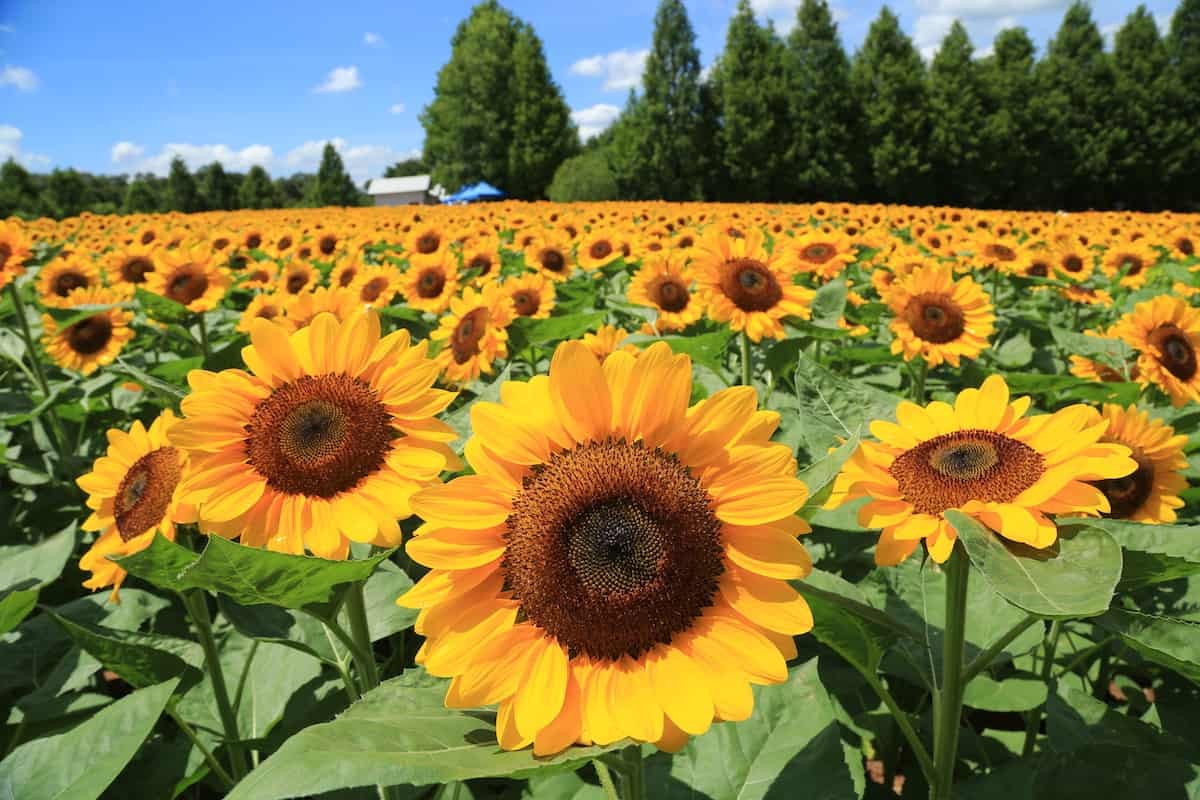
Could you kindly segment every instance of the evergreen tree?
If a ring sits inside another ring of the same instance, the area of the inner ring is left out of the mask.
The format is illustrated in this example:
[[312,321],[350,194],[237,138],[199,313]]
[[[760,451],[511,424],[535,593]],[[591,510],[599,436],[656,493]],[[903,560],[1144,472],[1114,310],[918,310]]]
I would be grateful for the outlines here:
[[196,176],[200,200],[200,206],[205,210],[232,210],[236,204],[236,187],[232,179],[224,170],[220,162],[215,161],[197,171]]
[[803,0],[798,10],[797,22],[788,38],[788,92],[792,134],[786,157],[787,171],[793,184],[787,195],[788,199],[803,201],[850,199],[856,190],[855,175],[863,169],[857,165],[859,118],[850,85],[850,64],[839,38],[836,25],[826,0]]
[[928,86],[930,119],[928,154],[931,179],[936,190],[936,203],[962,206],[983,205],[989,200],[980,167],[982,161],[981,134],[985,119],[984,92],[979,69],[973,58],[974,50],[965,27],[956,19],[931,63]]
[[341,157],[331,143],[326,143],[323,149],[321,161],[315,181],[312,185],[314,204],[318,206],[353,206],[359,204],[359,193],[352,180],[346,171]]
[[315,205],[315,176],[307,173],[295,173],[290,176],[277,178],[272,186],[277,207],[288,208],[303,207],[307,205]]
[[77,216],[91,204],[93,198],[83,177],[77,170],[70,169],[55,169],[48,178],[43,196],[46,210],[53,216],[60,218]]
[[390,166],[385,170],[384,175],[386,178],[428,174],[430,170],[428,165],[422,158],[409,158],[398,162]]
[[697,200],[701,187],[701,176],[698,169],[703,155],[699,52],[695,43],[695,35],[682,0],[661,0],[655,18],[652,45],[643,76],[643,91],[634,128],[638,165],[638,198],[676,200]]
[[468,18],[459,24],[451,41],[451,57],[438,73],[433,101],[422,111],[420,118],[425,130],[424,159],[433,166],[432,180],[454,191],[467,184],[485,180],[507,190],[513,92],[512,88],[513,50],[516,44],[518,21],[495,0],[485,0],[473,8]]
[[598,201],[618,199],[618,186],[604,153],[598,150],[593,150],[565,160],[556,171],[547,193],[549,198],[555,202]]
[[1114,124],[1113,113],[1115,77],[1110,58],[1104,51],[1102,36],[1083,0],[1077,0],[1068,9],[1044,59],[1037,66],[1038,89],[1034,104],[1035,133],[1040,139],[1039,182],[1045,189],[1043,203],[1053,205],[1056,200],[1068,208],[1092,208],[1102,205],[1115,189],[1120,195],[1115,176],[1115,155],[1128,134]]
[[1183,131],[1177,129],[1175,109],[1168,105],[1169,80],[1167,50],[1159,34],[1156,22],[1145,6],[1138,6],[1117,32],[1113,56],[1116,73],[1116,102],[1113,109],[1119,128],[1128,135],[1115,155],[1116,184],[1120,196],[1130,207],[1147,210],[1160,207],[1165,196],[1162,170],[1168,147]]
[[150,181],[149,176],[143,175],[138,175],[129,183],[122,206],[123,213],[152,213],[158,211],[160,206],[160,201]]
[[242,208],[253,209],[259,209],[274,208],[279,206],[274,187],[267,172],[260,165],[254,165],[248,172],[239,190],[239,204]]
[[1036,174],[1037,164],[1036,140],[1031,130],[1032,121],[1030,108],[1035,92],[1035,46],[1023,27],[1002,30],[993,41],[993,54],[983,61],[980,69],[986,109],[986,121],[981,132],[981,169],[987,188],[988,204],[1003,207],[1032,208],[1036,206],[1037,186]]
[[563,161],[579,152],[579,137],[566,102],[558,85],[554,82],[545,59],[541,41],[529,25],[520,24],[512,54],[513,103],[510,114],[509,148],[505,190],[513,196],[533,200],[543,198],[556,170]]
[[870,27],[863,45],[852,65],[851,78],[855,98],[864,116],[864,138],[868,153],[865,183],[871,186],[870,195],[878,201],[920,203],[928,199],[928,164],[923,150],[928,138],[929,122],[924,77],[924,65],[911,40],[901,30],[898,17],[885,5]]
[[29,216],[36,216],[40,211],[40,201],[37,188],[32,176],[27,170],[10,157],[0,167],[0,219],[20,213]]
[[195,180],[180,157],[176,156],[172,160],[167,180],[167,185],[165,198],[166,210],[188,213],[199,210],[199,196]]
[[618,196],[622,199],[641,199],[645,196],[642,181],[646,158],[641,149],[645,143],[643,105],[632,89],[628,95],[625,107],[616,121],[606,129],[587,143],[587,149],[603,152],[618,188]]
[[1200,0],[1180,0],[1173,16],[1165,44],[1169,61],[1164,102],[1170,109],[1170,116],[1174,124],[1164,148],[1163,178],[1171,205],[1181,210],[1200,210],[1200,137],[1195,134],[1200,128]]
[[774,200],[776,179],[783,171],[781,142],[789,142],[791,138],[782,104],[781,44],[771,31],[758,25],[748,0],[739,0],[737,9],[729,24],[724,51],[714,72],[713,85],[722,124],[718,140],[721,172],[725,175],[724,192],[715,199],[744,202]]

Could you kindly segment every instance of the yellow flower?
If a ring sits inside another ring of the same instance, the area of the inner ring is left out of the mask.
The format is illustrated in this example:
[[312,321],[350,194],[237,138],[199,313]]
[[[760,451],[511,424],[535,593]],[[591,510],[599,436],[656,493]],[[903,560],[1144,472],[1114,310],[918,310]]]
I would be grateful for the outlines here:
[[297,296],[307,291],[313,291],[320,283],[321,278],[319,270],[308,261],[294,260],[287,263],[282,267],[278,280],[278,290],[289,295]]
[[537,319],[548,318],[555,304],[555,291],[553,282],[540,273],[529,273],[505,280],[501,285],[501,291],[510,300],[515,315]]
[[678,331],[699,320],[704,314],[704,301],[691,291],[693,281],[691,271],[685,267],[677,255],[660,254],[646,258],[642,265],[630,280],[627,292],[629,303],[656,308],[659,313],[654,327],[662,331]]
[[214,266],[211,250],[207,245],[198,244],[190,246],[182,246],[175,249],[160,249],[155,252],[155,270],[147,274],[145,288],[183,305],[193,312],[201,313],[215,308],[223,298],[231,283],[228,271]]
[[237,330],[244,333],[250,333],[256,320],[262,318],[282,326],[289,331],[294,327],[292,321],[287,318],[285,309],[286,303],[285,298],[273,293],[260,293],[253,298],[241,315]]
[[835,231],[812,230],[800,233],[790,242],[785,239],[776,239],[776,247],[785,246],[793,248],[796,254],[800,271],[813,273],[825,280],[836,278],[845,268],[856,261],[857,254],[848,237]]
[[440,319],[439,327],[430,334],[431,339],[444,343],[437,357],[443,369],[446,382],[453,385],[461,385],[476,379],[482,374],[492,374],[494,360],[507,358],[507,327],[513,319],[512,305],[493,282],[477,290],[472,287],[465,288],[461,296],[451,300],[449,312]]
[[572,254],[572,241],[564,231],[547,231],[534,237],[524,249],[525,262],[531,268],[539,271],[553,281],[560,282],[569,278],[575,266]]
[[1137,469],[1127,476],[1099,481],[1093,484],[1107,496],[1111,509],[1105,516],[1151,523],[1175,523],[1177,510],[1185,504],[1178,494],[1189,484],[1181,472],[1189,466],[1183,451],[1188,441],[1185,435],[1176,435],[1173,428],[1134,407],[1127,408],[1107,403],[1101,412],[1110,425],[1102,441],[1119,443],[1130,448]]
[[359,303],[366,304],[379,308],[389,305],[403,286],[403,276],[396,267],[389,263],[377,265],[362,266],[347,291],[356,294]]
[[112,285],[121,285],[132,287],[145,283],[148,274],[155,269],[154,258],[155,246],[134,243],[122,248],[114,250],[105,257],[105,273],[107,281]]
[[37,277],[39,298],[44,306],[63,308],[68,307],[68,297],[75,289],[101,287],[100,271],[89,259],[76,255],[57,258],[43,266]]
[[583,235],[578,247],[578,260],[581,267],[586,270],[595,270],[606,266],[622,256],[616,231],[601,227],[593,227],[591,231]]
[[423,265],[427,263],[437,263],[444,259],[449,250],[450,239],[443,227],[432,222],[415,224],[404,240],[405,254],[411,266]]
[[960,392],[953,406],[938,400],[924,407],[906,401],[898,404],[897,423],[875,420],[869,430],[880,442],[864,441],[837,477],[827,508],[865,497],[871,500],[857,512],[860,526],[882,529],[875,556],[877,565],[895,565],[910,555],[923,538],[933,559],[940,563],[948,559],[957,536],[943,512],[953,509],[966,513],[1005,538],[1040,549],[1055,544],[1058,529],[1046,514],[1097,515],[1111,510],[1108,499],[1090,481],[1124,477],[1137,468],[1126,446],[1100,441],[1109,424],[1087,406],[1073,405],[1046,416],[1024,417],[1031,400],[1025,396],[1011,402],[1005,379],[993,374],[979,389],[969,388]]
[[458,284],[456,261],[450,254],[445,254],[443,258],[436,260],[429,258],[410,266],[403,279],[403,290],[406,303],[411,307],[437,314],[442,312],[446,309],[457,292]]
[[179,485],[187,473],[188,460],[186,454],[168,443],[168,431],[178,422],[171,410],[164,410],[147,431],[140,421],[135,421],[128,432],[111,428],[107,433],[109,444],[106,453],[94,462],[92,471],[77,480],[77,484],[88,494],[86,506],[93,511],[81,528],[101,533],[80,561],[80,568],[93,574],[83,585],[94,590],[113,585],[111,599],[117,602],[126,571],[108,557],[129,555],[148,548],[157,532],[174,541],[176,524],[195,522],[195,507],[180,500]]
[[323,558],[345,559],[351,541],[393,546],[400,543],[398,520],[410,515],[409,497],[420,487],[434,481],[453,456],[443,443],[455,439],[454,431],[434,418],[453,399],[451,393],[431,388],[439,369],[426,355],[426,341],[411,347],[406,329],[381,338],[377,314],[368,310],[342,324],[331,314],[320,314],[309,326],[292,334],[266,320],[255,321],[243,358],[249,371],[229,369],[219,373],[195,370],[187,376],[193,391],[181,403],[184,418],[169,433],[171,443],[189,452],[194,470],[180,490],[184,499],[197,505],[202,529],[257,547],[298,554],[307,550]]
[[689,408],[691,364],[659,342],[637,358],[617,352],[600,364],[580,342],[565,342],[553,356],[549,375],[503,385],[500,403],[477,402],[472,410],[473,435],[464,453],[476,473],[415,494],[412,507],[426,521],[406,547],[411,558],[433,569],[397,602],[421,610],[416,629],[427,639],[416,657],[431,674],[453,678],[445,702],[455,708],[499,703],[497,730],[500,747],[512,750],[532,745],[536,755],[557,753],[576,742],[606,744],[628,737],[674,751],[718,720],[745,720],[753,711],[752,685],[785,681],[786,659],[796,654],[791,636],[811,630],[812,616],[803,598],[786,581],[806,577],[812,561],[796,537],[808,527],[794,515],[808,495],[788,447],[768,442],[780,419],[775,412],[758,411],[754,389],[735,386]]
[[1119,285],[1130,288],[1138,288],[1145,285],[1151,269],[1158,260],[1158,253],[1144,240],[1136,241],[1121,241],[1110,244],[1103,256],[1101,266],[1109,278],[1120,276]]
[[129,325],[133,318],[133,313],[115,306],[127,298],[113,290],[98,286],[74,289],[62,303],[63,308],[90,305],[114,307],[99,311],[61,330],[51,315],[43,315],[43,347],[54,362],[64,368],[89,376],[99,367],[113,362],[127,343],[134,338],[135,332]]
[[1143,385],[1155,384],[1166,393],[1177,408],[1189,401],[1200,401],[1200,371],[1197,360],[1197,348],[1200,344],[1200,310],[1189,306],[1184,299],[1161,295],[1150,300],[1137,304],[1133,311],[1123,316],[1113,327],[1111,332],[1139,351],[1136,380]]
[[0,290],[25,271],[24,265],[31,257],[28,240],[21,227],[21,223],[13,221],[7,221],[0,219]]
[[621,344],[630,336],[630,332],[618,327],[606,324],[601,326],[595,333],[585,333],[580,341],[595,357],[601,361],[605,360],[608,356],[619,349],[632,355],[637,356],[642,350],[634,344]]
[[307,327],[320,313],[331,313],[341,322],[345,322],[354,314],[364,308],[364,304],[359,298],[359,294],[352,289],[344,288],[318,287],[312,292],[303,293],[285,301],[285,314],[290,325],[297,329]]
[[895,336],[891,346],[892,354],[903,354],[906,362],[920,356],[932,367],[946,362],[958,368],[961,358],[975,359],[988,345],[987,339],[994,331],[995,314],[987,293],[968,275],[955,280],[949,264],[930,264],[916,270],[898,282],[888,296],[888,304],[896,315],[890,326]]

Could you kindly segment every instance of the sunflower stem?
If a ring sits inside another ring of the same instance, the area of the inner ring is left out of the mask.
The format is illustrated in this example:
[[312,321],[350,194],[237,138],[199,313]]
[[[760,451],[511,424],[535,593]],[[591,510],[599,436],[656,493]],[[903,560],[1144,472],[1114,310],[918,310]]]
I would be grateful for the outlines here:
[[923,406],[925,402],[925,387],[928,365],[924,358],[917,358],[914,363],[911,390],[913,402]]
[[[1049,687],[1058,640],[1062,631],[1062,621],[1054,619],[1044,642],[1044,658],[1041,667],[1041,680]],[[1032,755],[1036,742],[1037,735],[1041,726],[1042,711],[1040,707],[1032,710],[1028,714],[1026,733],[1022,749],[1022,757]]]
[[225,785],[226,789],[231,789],[236,782],[230,774],[224,768],[216,758],[211,749],[204,744],[194,729],[183,720],[173,708],[168,707],[166,713],[178,726],[197,748],[201,753],[211,769]]
[[748,336],[744,330],[741,336],[740,346],[741,350],[741,363],[742,385],[748,386],[752,386],[752,374],[750,356],[750,341]]
[[964,687],[990,665],[995,658],[1018,636],[1041,619],[1033,615],[1027,615],[988,648],[979,654],[966,668],[962,680]]
[[205,657],[205,667],[210,677],[230,756],[231,771],[235,781],[240,780],[248,771],[245,755],[240,742],[236,716],[232,707],[212,628],[212,621],[208,608],[205,594],[200,589],[182,594],[185,606],[197,631]]
[[351,584],[347,593],[345,605],[351,628],[351,633],[355,646],[352,652],[355,659],[363,694],[379,685],[378,671],[374,656],[365,609],[364,586],[366,582],[360,581]]
[[962,543],[957,541],[944,567],[947,581],[943,646],[942,684],[936,696],[934,735],[934,766],[936,774],[931,797],[935,800],[949,800],[952,794],[954,773],[959,735],[963,690],[966,605],[969,574],[969,563]]
[[208,360],[211,354],[205,313],[201,312],[198,316],[198,323],[201,352],[204,359]]
[[[44,400],[51,396],[49,385],[38,354],[26,314],[26,309],[15,282],[9,282],[8,289],[11,297],[34,377]],[[55,409],[50,407],[46,412],[50,423],[51,435],[61,463],[65,456],[66,439]]]
[[936,774],[933,762],[919,735],[913,726],[908,713],[901,709],[896,701],[877,674],[863,671],[863,675],[874,690],[887,707],[914,755],[927,782],[932,786]]
[[633,745],[624,749],[622,757],[627,768],[625,772],[625,800],[645,800],[646,795],[644,763],[640,745]]
[[620,800],[612,776],[611,772],[606,764],[598,759],[594,759],[593,764],[605,795],[606,800]]

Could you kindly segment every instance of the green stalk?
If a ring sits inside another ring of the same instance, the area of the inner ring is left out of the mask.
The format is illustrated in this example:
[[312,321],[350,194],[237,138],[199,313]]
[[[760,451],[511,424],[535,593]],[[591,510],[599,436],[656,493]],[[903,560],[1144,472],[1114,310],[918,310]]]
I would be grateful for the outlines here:
[[742,385],[748,386],[752,385],[752,377],[750,355],[750,341],[747,334],[744,330],[741,335],[740,347],[741,349],[741,363]]
[[646,793],[644,763],[640,745],[633,745],[623,749],[622,758],[626,767],[625,778],[626,795],[625,800],[646,800]]
[[936,696],[934,735],[934,753],[935,781],[931,795],[934,800],[950,800],[953,789],[953,776],[958,744],[963,691],[966,604],[969,574],[969,563],[962,544],[958,541],[944,566],[947,581],[943,649],[942,684]]
[[353,653],[364,693],[378,686],[379,682],[377,667],[374,657],[365,609],[364,582],[352,583],[346,595],[345,607],[349,618],[352,638],[355,644]]
[[863,671],[863,675],[887,707],[913,753],[928,784],[932,786],[935,779],[935,771],[933,762],[911,722],[908,713],[901,709],[892,695],[876,674]]
[[212,629],[212,621],[208,608],[205,594],[199,590],[182,594],[186,608],[197,631],[205,656],[205,667],[210,677],[230,756],[232,774],[236,781],[241,779],[248,771],[245,754],[241,746],[236,717],[232,706]]
[[[1044,644],[1044,659],[1041,669],[1041,680],[1049,686],[1058,640],[1062,630],[1062,620],[1053,620]],[[1028,756],[1032,754],[1035,746],[1037,735],[1041,725],[1041,708],[1037,708],[1029,712],[1025,737],[1022,750],[1022,756]]]
[[1041,618],[1028,614],[988,648],[977,656],[967,667],[963,676],[963,683],[964,687],[990,665],[999,654],[1006,647],[1022,633]]
[[200,334],[200,342],[202,355],[206,361],[211,355],[207,329],[205,312],[201,312],[198,316],[198,326]]
[[201,752],[205,760],[213,771],[224,784],[227,789],[231,789],[236,782],[220,763],[210,749],[200,739],[194,729],[190,727],[174,709],[168,708],[166,713]]
[[912,396],[912,400],[919,405],[924,405],[925,401],[925,387],[928,364],[923,358],[919,358],[914,362],[913,373],[913,380],[911,390]]
[[[15,282],[10,282],[8,287],[31,366],[36,382],[44,400],[49,398],[51,393],[47,379],[39,357],[26,314],[26,309]],[[65,456],[64,450],[66,442],[56,411],[50,407],[46,412],[50,422],[51,433],[61,462]]]
[[605,795],[606,800],[620,800],[612,776],[611,772],[606,764],[598,759],[594,759],[593,764]]

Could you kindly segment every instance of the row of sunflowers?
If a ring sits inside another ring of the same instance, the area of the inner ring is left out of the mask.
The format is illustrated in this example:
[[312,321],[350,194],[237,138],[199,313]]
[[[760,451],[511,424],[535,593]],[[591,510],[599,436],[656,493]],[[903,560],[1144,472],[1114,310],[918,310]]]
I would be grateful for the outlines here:
[[[1200,676],[1200,646],[1179,634],[1200,608],[1200,543],[1181,521],[1194,518],[1200,312],[1193,304],[1200,216],[1024,213],[841,204],[783,206],[617,203],[570,205],[505,203],[463,208],[349,209],[104,217],[0,223],[0,288],[5,288],[5,430],[11,557],[56,565],[43,576],[0,572],[0,643],[33,667],[70,644],[92,661],[55,695],[100,697],[88,721],[49,709],[27,673],[0,695],[11,706],[0,779],[25,772],[50,740],[26,732],[27,717],[65,736],[133,698],[158,691],[189,768],[169,777],[202,796],[290,797],[371,785],[393,798],[401,785],[501,786],[537,796],[593,789],[607,797],[673,796],[679,783],[712,797],[743,796],[749,786],[803,787],[819,773],[804,755],[820,736],[788,729],[800,691],[825,703],[845,781],[830,796],[860,796],[870,781],[890,792],[994,791],[1016,767],[1050,785],[1061,778],[1062,733],[1043,727],[1072,673],[1092,695],[1071,700],[1082,715],[1106,698],[1126,726],[1153,713],[1160,732],[1137,729],[1147,753],[1190,717],[1154,706]],[[246,732],[241,690],[230,692],[222,661],[237,662],[243,684],[261,647],[343,687],[315,718],[289,719],[290,686],[265,724]],[[746,758],[724,729],[779,726],[783,757],[766,776],[707,777],[697,765],[709,757]],[[340,726],[364,768],[318,775],[302,769],[323,726]],[[442,753],[441,770],[386,758],[393,744],[362,733],[378,715],[413,751]],[[130,760],[163,742],[144,737],[108,780],[135,785]],[[871,700],[819,673],[848,668]],[[420,730],[418,703],[458,734]],[[110,593],[78,598],[66,575]],[[494,705],[486,731],[457,729]],[[193,664],[177,655],[193,636],[202,651]],[[145,613],[120,617],[131,593]],[[180,595],[174,606],[140,586]],[[291,738],[263,739],[276,725]]]

